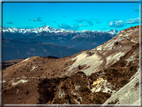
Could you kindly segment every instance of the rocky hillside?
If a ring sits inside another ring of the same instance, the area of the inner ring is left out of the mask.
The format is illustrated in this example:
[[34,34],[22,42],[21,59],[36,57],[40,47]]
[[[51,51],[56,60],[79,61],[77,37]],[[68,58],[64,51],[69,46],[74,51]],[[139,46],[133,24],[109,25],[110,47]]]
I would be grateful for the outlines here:
[[2,91],[3,95],[3,104],[100,104],[104,106],[111,104],[115,105],[118,104],[133,104],[137,105],[141,103],[139,97],[141,97],[139,90],[141,83],[139,80],[140,69],[139,66],[139,26],[135,26],[127,29],[125,29],[120,32],[114,37],[110,40],[106,42],[94,49],[83,51],[77,54],[67,57],[62,58],[42,57],[38,56],[30,57],[17,63],[13,65],[3,69],[3,87]]

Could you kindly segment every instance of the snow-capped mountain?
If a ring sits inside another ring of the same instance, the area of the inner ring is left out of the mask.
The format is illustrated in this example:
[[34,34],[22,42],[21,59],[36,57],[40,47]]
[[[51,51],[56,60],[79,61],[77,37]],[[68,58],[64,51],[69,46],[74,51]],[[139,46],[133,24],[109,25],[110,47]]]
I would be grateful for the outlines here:
[[25,42],[34,42],[47,43],[51,43],[60,45],[65,46],[69,48],[79,49],[83,50],[90,49],[94,48],[109,40],[118,33],[118,31],[114,29],[109,31],[104,32],[100,31],[89,31],[85,30],[81,31],[77,31],[61,29],[57,29],[49,26],[45,26],[41,27],[32,29],[27,29],[13,28],[3,27],[3,38],[7,39],[11,39],[20,41]]
[[[87,32],[87,30],[79,31],[74,31],[70,29],[69,30],[61,29],[57,29],[53,27],[47,26],[42,26],[44,27],[40,27],[31,29],[17,28],[3,27],[3,33],[4,32],[19,33],[25,34],[26,33],[39,33],[45,31],[45,32],[56,33],[70,32],[71,33],[78,33]],[[115,35],[119,32],[115,29],[111,29],[113,30],[105,31],[104,32],[107,32],[111,34]],[[101,32],[103,31],[96,31],[92,30],[91,32]],[[0,32],[2,29],[2,28],[0,28]]]
[[3,32],[7,32],[16,33],[23,33],[23,34],[31,32],[29,33],[39,33],[44,31],[47,32],[53,33],[66,32],[74,32],[70,30],[61,29],[57,29],[49,26],[44,26],[42,27],[41,27],[30,29],[17,28],[3,27]]
[[[111,30],[107,32],[93,31],[76,31],[61,29],[56,29],[52,27],[48,26],[43,26],[43,27],[31,29],[10,28],[4,27],[3,28],[3,36],[2,34],[3,40],[3,54],[5,55],[3,59],[4,61],[6,60],[10,60],[20,58],[21,56],[28,57],[34,56],[39,54],[40,51],[41,56],[44,56],[53,54],[53,51],[51,51],[52,49],[49,50],[49,48],[51,48],[55,49],[55,47],[50,45],[51,46],[47,45],[43,47],[41,46],[43,49],[39,51],[40,50],[36,48],[39,47],[40,47],[39,43],[43,43],[43,44],[47,43],[55,45],[60,45],[57,50],[56,50],[58,54],[55,54],[55,56],[59,57],[63,57],[63,54],[61,55],[60,53],[64,53],[64,49],[59,49],[60,46],[63,46],[67,48],[68,50],[69,53],[65,55],[67,55],[68,56],[84,50],[92,49],[113,38],[115,36],[112,34],[116,34],[116,30]],[[13,52],[10,57],[8,53],[9,51]],[[71,52],[71,51],[69,51],[69,50],[74,49],[74,53]],[[48,50],[48,53],[44,51],[42,50]],[[33,52],[30,50],[35,49]],[[29,44],[29,46],[28,46],[24,44]],[[15,52],[14,54],[15,50],[17,50],[16,53]],[[9,41],[9,42],[7,41],[8,39]],[[23,54],[24,52],[24,56]]]
[[118,33],[119,32],[115,29],[110,29],[112,30],[105,31],[113,35],[117,35]]

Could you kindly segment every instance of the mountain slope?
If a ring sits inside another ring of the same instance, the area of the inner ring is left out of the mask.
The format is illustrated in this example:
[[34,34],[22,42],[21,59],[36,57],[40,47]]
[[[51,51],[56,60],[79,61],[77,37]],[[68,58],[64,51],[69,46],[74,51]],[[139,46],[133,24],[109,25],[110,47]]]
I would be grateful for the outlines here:
[[[31,57],[11,66],[7,68],[3,69],[3,103],[6,104],[18,104],[16,103],[23,104],[104,104],[104,106],[108,104],[139,104],[139,87],[140,83],[138,74],[140,70],[139,67],[139,26],[135,26],[121,31],[115,37],[94,49],[83,51],[77,54],[73,55],[69,57],[61,58],[57,59],[37,56]],[[129,97],[132,96],[136,98],[132,101]],[[131,92],[136,93],[132,94]],[[124,96],[124,92],[125,94],[125,99]]]

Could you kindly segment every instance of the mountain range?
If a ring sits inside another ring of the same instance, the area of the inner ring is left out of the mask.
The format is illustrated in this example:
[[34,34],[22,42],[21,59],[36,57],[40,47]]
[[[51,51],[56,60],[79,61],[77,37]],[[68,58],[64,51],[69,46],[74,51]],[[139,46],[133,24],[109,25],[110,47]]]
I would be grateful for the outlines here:
[[[0,31],[2,30],[3,32],[18,33],[26,34],[27,33],[39,33],[45,31],[45,32],[54,33],[64,33],[62,32],[66,33],[64,32],[77,33],[86,32],[87,30],[80,31],[76,31],[69,29],[67,30],[63,29],[59,29],[49,26],[44,26],[40,27],[31,29],[25,28],[16,28],[6,27],[2,27],[1,26]],[[103,32],[107,32],[114,35],[115,34],[119,33],[118,32],[116,29],[112,29],[112,30],[105,31]],[[93,31],[93,30],[90,32],[95,32],[97,31]],[[101,32],[103,31],[99,31],[97,32]]]
[[[49,56],[53,55],[57,57],[63,57],[72,55],[79,52],[83,50],[86,50],[94,48],[109,40],[113,37],[118,33],[118,31],[114,29],[107,32],[87,31],[76,31],[61,29],[56,29],[52,27],[48,26],[46,26],[42,27],[33,29],[29,29],[11,28],[3,27],[3,36],[2,34],[3,40],[2,39],[3,45],[3,61],[4,61],[21,58],[25,58],[38,55],[45,56]],[[11,51],[11,54],[9,55],[8,51]],[[51,48],[52,46],[52,50]]]
[[111,39],[107,41],[93,49],[85,50],[75,54],[68,57],[59,58],[53,57],[46,57],[36,56],[30,57],[26,59],[22,59],[7,61],[3,64],[11,64],[11,66],[5,66],[2,71],[3,77],[3,86],[2,90],[3,96],[3,104],[49,104],[48,106],[56,106],[57,103],[59,107],[60,106],[72,104],[72,106],[83,104],[88,104],[85,106],[92,104],[95,106],[109,106],[109,104],[115,106],[119,106],[124,104],[136,106],[140,106],[140,96],[141,98],[140,89],[141,84],[140,79],[140,73],[141,69],[139,66],[140,57],[139,36],[140,26],[135,26],[121,31],[115,36]]

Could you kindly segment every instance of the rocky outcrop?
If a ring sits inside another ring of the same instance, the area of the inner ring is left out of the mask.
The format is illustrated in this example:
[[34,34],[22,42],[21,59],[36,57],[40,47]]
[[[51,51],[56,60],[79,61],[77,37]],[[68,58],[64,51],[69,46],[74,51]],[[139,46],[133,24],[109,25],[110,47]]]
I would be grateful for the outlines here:
[[[100,91],[96,92],[97,93],[91,92],[91,84],[88,77],[82,72],[80,71],[76,73],[69,77],[64,78],[52,79],[52,84],[51,81],[46,79],[42,81],[39,85],[39,90],[41,94],[39,95],[41,95],[40,99],[40,103],[52,104],[100,104],[104,103],[111,95],[112,94]],[[43,102],[44,101],[46,102]]]

